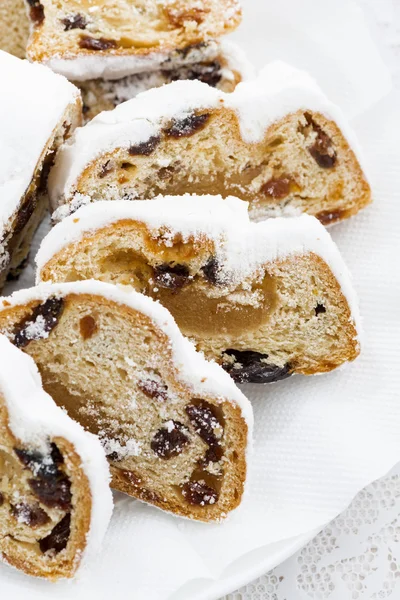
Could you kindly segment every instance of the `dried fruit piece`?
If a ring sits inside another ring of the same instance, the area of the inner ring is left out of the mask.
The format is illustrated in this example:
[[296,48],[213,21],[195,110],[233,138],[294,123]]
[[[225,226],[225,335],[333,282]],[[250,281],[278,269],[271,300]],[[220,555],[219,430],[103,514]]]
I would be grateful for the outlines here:
[[160,142],[161,141],[159,136],[152,136],[146,141],[136,145],[130,146],[128,153],[132,156],[136,155],[140,155],[149,156],[155,149]]
[[160,458],[169,459],[178,455],[182,452],[184,447],[189,443],[188,429],[181,423],[173,420],[170,420],[163,425],[157,432],[151,442],[151,448]]
[[198,131],[202,129],[207,122],[211,114],[207,113],[197,115],[193,113],[183,118],[179,119],[176,118],[172,119],[171,126],[165,130],[166,135],[176,138],[187,137],[191,136]]
[[60,472],[57,476],[53,478],[41,479],[37,478],[28,480],[28,484],[33,492],[44,505],[50,508],[59,508],[63,510],[68,510],[71,506],[72,497],[71,490],[71,483],[69,479]]
[[223,457],[223,451],[220,442],[223,432],[223,425],[217,417],[215,409],[212,405],[205,401],[201,401],[196,404],[187,405],[185,410],[198,435],[210,446],[206,453],[203,463],[206,465],[210,462],[218,462]]
[[35,339],[42,339],[48,337],[49,332],[57,325],[63,310],[64,304],[63,299],[53,297],[47,299],[45,303],[41,304],[34,308],[31,315],[19,323],[14,334],[14,338],[13,342],[17,347],[22,348],[29,344],[29,342]]
[[86,340],[91,338],[97,330],[97,324],[94,318],[90,315],[87,315],[80,320],[80,333],[83,339]]
[[4,503],[4,496],[1,492],[0,495],[0,508]]
[[64,26],[64,30],[67,31],[75,29],[80,29],[85,30],[88,23],[86,17],[83,15],[78,13],[76,14],[71,14],[60,20]]
[[11,514],[17,519],[19,523],[25,524],[32,528],[40,526],[47,524],[50,520],[48,515],[38,504],[30,505],[23,502],[20,502],[15,505],[11,505]]
[[148,380],[142,380],[138,381],[138,386],[141,391],[149,397],[152,398],[163,401],[167,400],[168,396],[167,391],[168,391],[168,387],[160,382],[155,381],[150,379]]
[[164,264],[157,266],[154,270],[155,274],[154,279],[157,285],[163,288],[177,290],[181,288],[190,281],[189,270],[187,266],[178,264],[172,266],[168,264]]
[[79,43],[80,48],[89,50],[98,51],[108,50],[112,48],[118,47],[116,41],[104,38],[93,38],[89,36],[81,36]]
[[34,24],[37,26],[42,24],[45,18],[44,7],[39,0],[27,0],[30,7],[29,15]]
[[221,283],[219,279],[218,274],[220,269],[220,265],[215,257],[211,257],[207,263],[201,268],[205,278],[214,285],[217,285]]
[[290,177],[285,175],[276,178],[272,178],[261,187],[260,192],[272,198],[277,199],[282,199],[289,195],[292,181]]
[[59,451],[55,444],[52,444],[52,451],[50,456],[46,456],[36,451],[14,448],[14,451],[22,464],[30,469],[36,477],[43,479],[52,479],[58,476],[59,473],[56,460],[58,456]]
[[208,505],[212,505],[216,503],[218,499],[218,493],[212,488],[202,481],[190,481],[183,485],[182,492],[184,497],[189,504],[203,506]]
[[329,225],[346,218],[347,215],[345,210],[338,210],[336,211],[323,211],[317,214],[316,216],[323,225]]
[[321,168],[333,168],[335,165],[338,158],[331,139],[314,120],[308,112],[304,115],[308,125],[316,132],[317,136],[315,141],[312,146],[308,148],[311,155]]
[[71,515],[68,513],[53,529],[50,534],[41,540],[40,539],[39,545],[42,552],[44,553],[48,551],[54,551],[58,553],[65,549],[69,541],[70,533]]
[[184,27],[187,22],[193,21],[199,25],[204,21],[209,10],[197,7],[182,9],[167,6],[164,10],[168,19],[173,27],[180,28]]
[[269,383],[288,378],[292,373],[292,368],[288,363],[282,367],[267,363],[268,356],[254,351],[241,351],[230,349],[225,351],[226,356],[235,360],[226,362],[222,365],[224,368],[237,383]]

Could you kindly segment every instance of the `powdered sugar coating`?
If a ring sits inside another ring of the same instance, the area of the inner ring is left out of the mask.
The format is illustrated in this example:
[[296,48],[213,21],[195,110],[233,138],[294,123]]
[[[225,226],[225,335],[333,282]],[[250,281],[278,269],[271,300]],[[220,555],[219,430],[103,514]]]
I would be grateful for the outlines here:
[[90,528],[87,538],[87,543],[80,564],[80,569],[87,564],[89,559],[99,550],[111,517],[113,505],[112,495],[109,487],[110,477],[109,468],[103,449],[97,437],[87,432],[77,423],[68,417],[66,413],[54,403],[52,399],[43,389],[40,375],[32,358],[17,348],[4,336],[0,334],[0,392],[6,404],[9,417],[9,426],[13,434],[25,444],[47,454],[49,450],[49,440],[60,436],[72,443],[82,462],[82,467],[88,479],[91,492],[91,505]]
[[76,103],[80,96],[78,89],[62,77],[53,73],[43,65],[31,64],[0,51],[0,67],[3,93],[0,94],[0,194],[1,198],[0,229],[7,227],[30,183],[40,157],[50,137],[65,113],[69,105]]
[[311,76],[278,60],[266,66],[256,79],[240,83],[234,92],[227,94],[198,81],[179,81],[139,94],[136,98],[119,105],[112,111],[101,113],[86,126],[76,131],[72,139],[61,148],[49,179],[49,191],[53,207],[71,200],[76,190],[76,184],[83,170],[98,157],[119,147],[126,148],[146,142],[150,137],[159,135],[163,127],[173,118],[180,118],[194,111],[226,107],[238,115],[241,134],[244,140],[249,143],[261,141],[270,125],[287,115],[301,109],[319,112],[328,118],[335,121],[353,149],[361,165],[363,160],[356,138],[340,109],[328,100]]
[[300,255],[310,252],[317,254],[327,263],[340,285],[341,289],[349,304],[352,319],[358,330],[360,321],[357,297],[351,282],[351,277],[336,245],[326,230],[316,218],[308,215],[296,217],[279,217],[256,223],[249,220],[248,203],[233,197],[224,199],[220,196],[199,196],[187,194],[183,196],[167,196],[145,201],[100,201],[83,206],[55,226],[44,239],[36,256],[37,280],[40,281],[40,273],[50,259],[67,245],[79,241],[87,234],[120,220],[130,219],[144,222],[150,230],[168,229],[167,236],[179,232],[185,241],[190,236],[206,235],[215,241],[217,262],[227,271],[234,282],[239,283],[254,273],[266,263],[295,254]]
[[194,345],[182,335],[176,323],[168,310],[159,303],[150,298],[136,292],[130,286],[118,286],[94,280],[88,280],[70,283],[50,284],[44,283],[32,288],[18,291],[5,298],[0,298],[0,311],[36,300],[44,301],[50,297],[60,298],[72,294],[88,294],[100,296],[118,304],[126,306],[140,312],[149,317],[160,330],[166,334],[170,341],[177,374],[181,381],[192,389],[195,394],[209,396],[220,402],[229,401],[239,406],[249,429],[249,440],[252,436],[253,414],[251,404],[234,383],[230,376],[217,364],[206,360],[202,354],[196,351]]

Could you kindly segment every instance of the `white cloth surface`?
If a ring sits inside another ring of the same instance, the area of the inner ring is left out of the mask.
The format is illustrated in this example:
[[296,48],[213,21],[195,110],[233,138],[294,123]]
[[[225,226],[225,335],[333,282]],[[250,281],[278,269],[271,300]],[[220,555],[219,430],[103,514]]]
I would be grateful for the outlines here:
[[[223,525],[207,525],[181,520],[119,495],[103,552],[80,581],[54,585],[29,579],[5,566],[0,566],[0,587],[4,595],[19,600],[29,596],[31,600],[62,599],[105,598],[128,596],[134,600],[172,600],[179,587],[194,579],[220,577],[233,561],[237,570],[246,554],[262,546],[320,528],[345,508],[359,490],[388,471],[400,458],[400,419],[398,354],[400,334],[398,311],[400,292],[399,248],[400,178],[398,143],[396,132],[400,131],[399,96],[385,97],[390,87],[388,74],[365,27],[362,16],[352,2],[323,3],[318,0],[282,0],[278,3],[262,0],[247,0],[243,2],[246,17],[242,30],[237,36],[259,67],[269,59],[280,58],[309,69],[332,99],[340,103],[348,115],[358,117],[352,122],[363,145],[374,191],[375,203],[356,217],[332,229],[332,233],[351,269],[360,299],[365,331],[361,356],[355,363],[328,375],[308,378],[297,376],[273,386],[248,386],[242,389],[255,403],[255,446],[249,477],[249,491],[240,509]],[[18,285],[27,285],[33,282],[33,271],[29,267]]]

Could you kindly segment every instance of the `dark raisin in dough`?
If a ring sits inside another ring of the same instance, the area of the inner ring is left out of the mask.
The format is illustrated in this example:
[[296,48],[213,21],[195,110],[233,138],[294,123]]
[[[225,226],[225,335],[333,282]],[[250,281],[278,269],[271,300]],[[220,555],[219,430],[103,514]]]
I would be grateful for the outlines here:
[[130,146],[128,153],[132,156],[138,155],[149,156],[153,152],[162,139],[158,136],[152,136],[146,141],[134,146]]
[[167,400],[168,396],[167,392],[168,388],[166,385],[149,379],[150,380],[143,380],[139,381],[137,385],[142,392],[149,397],[159,400]]
[[154,270],[154,279],[156,284],[160,287],[175,290],[180,289],[190,281],[188,266],[178,264],[174,266],[167,264],[158,265]]
[[47,524],[50,520],[50,519],[46,512],[37,504],[33,505],[29,505],[22,502],[20,502],[15,505],[11,505],[11,512],[14,517],[20,522],[25,524],[33,528]]
[[241,351],[229,349],[224,353],[235,359],[235,363],[225,363],[222,365],[225,369],[237,383],[270,383],[285,379],[292,374],[292,368],[288,363],[282,367],[266,363],[268,356],[254,351]]
[[79,14],[72,14],[65,17],[61,21],[64,26],[64,30],[67,31],[75,29],[80,29],[85,30],[88,23],[84,15]]
[[48,333],[57,325],[63,310],[64,304],[64,300],[60,298],[53,298],[48,299],[44,304],[40,304],[33,310],[31,315],[25,319],[18,325],[14,334],[14,338],[13,342],[18,348],[22,348],[29,344],[31,339],[27,337],[27,333],[26,328],[31,324],[35,323],[39,316],[42,318],[42,328],[44,333]]
[[208,486],[204,483],[199,481],[192,481],[185,484],[182,489],[182,493],[184,497],[189,504],[202,506],[215,504],[218,499],[218,494],[215,490]]
[[182,423],[175,421],[170,421],[162,426],[157,432],[151,442],[151,449],[160,457],[164,459],[169,459],[178,455],[182,452],[185,446],[189,443],[188,430]]
[[192,114],[180,119],[172,119],[172,123],[169,128],[165,130],[166,135],[176,138],[187,137],[192,135],[203,128],[207,122],[211,114],[206,113],[199,115]]
[[221,283],[218,276],[220,268],[218,261],[215,257],[211,257],[207,263],[201,268],[205,278],[213,285],[217,285]]
[[60,472],[56,477],[43,479],[37,478],[28,480],[28,483],[32,491],[37,497],[41,503],[50,508],[59,508],[63,510],[68,510],[71,506],[72,497],[71,490],[71,484],[70,480]]
[[272,198],[277,199],[282,199],[286,197],[290,192],[290,188],[292,180],[288,176],[283,176],[278,178],[272,178],[262,186],[260,191],[264,194]]
[[114,40],[110,40],[105,38],[101,38],[97,39],[89,36],[82,36],[79,43],[80,48],[90,50],[97,51],[101,51],[106,50],[117,47],[117,44]]
[[58,553],[65,549],[68,543],[70,535],[71,514],[67,514],[54,528],[50,534],[41,540],[40,539],[39,545],[42,552],[44,553],[51,550]]

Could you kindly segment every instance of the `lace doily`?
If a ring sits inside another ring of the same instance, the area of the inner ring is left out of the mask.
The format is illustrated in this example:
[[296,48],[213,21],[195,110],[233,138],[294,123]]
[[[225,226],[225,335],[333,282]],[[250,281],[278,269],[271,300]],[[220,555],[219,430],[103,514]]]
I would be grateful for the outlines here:
[[[383,599],[398,600],[400,596],[400,464],[388,476],[372,484],[359,493],[350,506],[300,551],[292,557],[265,575],[221,600],[379,600]],[[359,0],[359,4],[364,8],[373,36],[376,40],[388,65],[392,70],[395,86],[400,90],[400,2],[396,0]]]
[[224,600],[377,600],[389,598],[395,600],[400,597],[400,464],[387,477],[375,482],[360,492],[348,509],[339,516],[300,551],[291,558],[265,575],[234,593],[226,596]]

